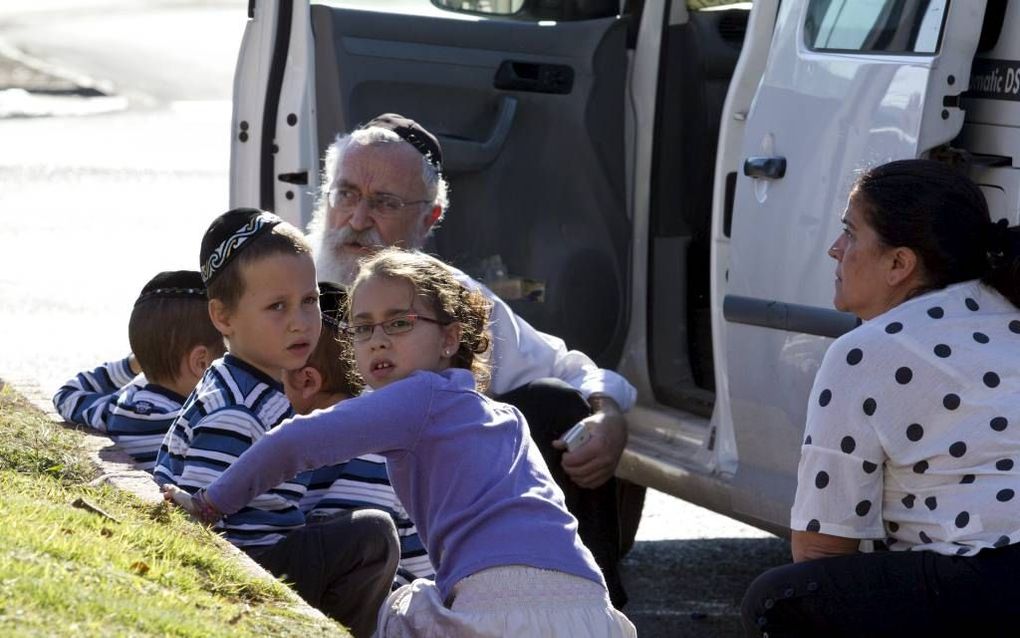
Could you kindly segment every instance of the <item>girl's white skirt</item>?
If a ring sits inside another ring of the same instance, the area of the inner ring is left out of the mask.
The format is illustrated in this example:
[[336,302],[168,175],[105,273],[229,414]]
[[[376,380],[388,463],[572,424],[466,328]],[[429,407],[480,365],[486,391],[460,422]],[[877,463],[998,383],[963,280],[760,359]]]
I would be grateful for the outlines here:
[[636,629],[624,614],[612,607],[605,587],[590,580],[561,572],[514,565],[486,569],[461,580],[454,586],[451,607],[445,606],[434,581],[419,579],[392,592],[380,609],[377,633],[378,638],[485,637],[501,638],[505,636],[621,638],[636,638]]

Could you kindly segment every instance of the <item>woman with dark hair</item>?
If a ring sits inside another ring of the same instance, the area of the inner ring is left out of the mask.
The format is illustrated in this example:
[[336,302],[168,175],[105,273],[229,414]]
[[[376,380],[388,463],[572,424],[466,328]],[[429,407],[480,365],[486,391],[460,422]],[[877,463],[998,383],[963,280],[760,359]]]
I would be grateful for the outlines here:
[[[905,159],[873,168],[857,180],[842,218],[844,230],[828,251],[836,261],[834,306],[859,316],[865,323],[834,342],[825,354],[811,394],[791,522],[793,564],[767,571],[753,583],[744,597],[743,616],[748,635],[789,636],[1012,636],[1020,634],[1020,286],[1020,237],[1004,220],[992,224],[982,191],[971,181],[940,162]],[[857,553],[861,540],[874,541],[875,552]]]

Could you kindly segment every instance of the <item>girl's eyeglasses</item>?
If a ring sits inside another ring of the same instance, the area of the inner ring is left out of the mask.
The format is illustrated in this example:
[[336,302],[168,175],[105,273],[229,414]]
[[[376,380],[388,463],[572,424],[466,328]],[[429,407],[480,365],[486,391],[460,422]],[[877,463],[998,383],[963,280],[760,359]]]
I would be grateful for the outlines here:
[[448,325],[448,322],[443,322],[436,319],[412,313],[407,313],[376,323],[352,324],[346,326],[342,329],[353,341],[358,342],[368,341],[373,335],[377,326],[382,327],[384,333],[391,336],[410,332],[419,320],[441,325]]

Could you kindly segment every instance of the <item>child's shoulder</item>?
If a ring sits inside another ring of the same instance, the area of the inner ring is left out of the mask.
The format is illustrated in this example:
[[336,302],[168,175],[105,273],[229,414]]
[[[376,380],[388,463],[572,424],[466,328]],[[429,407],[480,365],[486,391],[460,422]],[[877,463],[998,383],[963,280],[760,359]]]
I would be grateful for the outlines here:
[[175,392],[158,384],[146,381],[141,377],[136,381],[119,391],[117,403],[120,408],[128,408],[133,412],[141,415],[175,413],[179,411],[187,400]]
[[476,386],[474,377],[470,371],[462,368],[449,368],[441,371],[417,370],[398,382],[406,388],[416,385],[426,389],[457,392],[468,391],[473,392]]
[[228,353],[224,357],[213,362],[205,372],[197,387],[205,392],[214,392],[225,393],[231,397],[233,401],[244,403],[254,394],[259,395],[274,395],[285,396],[282,383],[272,378],[248,363]]
[[135,391],[136,395],[141,396],[149,397],[161,403],[182,405],[185,402],[187,397],[180,395],[175,391],[164,386],[150,381],[145,381],[144,378]]

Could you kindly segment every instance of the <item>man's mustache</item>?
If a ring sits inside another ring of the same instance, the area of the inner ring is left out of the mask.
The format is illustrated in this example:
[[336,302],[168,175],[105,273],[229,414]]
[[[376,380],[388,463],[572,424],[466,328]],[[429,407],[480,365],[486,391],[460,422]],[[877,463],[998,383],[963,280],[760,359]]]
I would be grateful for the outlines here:
[[356,231],[349,226],[345,226],[341,228],[326,230],[323,234],[323,243],[336,249],[344,245],[353,244],[369,247],[380,247],[384,246],[384,241],[378,232],[374,227],[360,231]]

